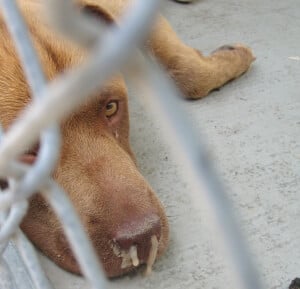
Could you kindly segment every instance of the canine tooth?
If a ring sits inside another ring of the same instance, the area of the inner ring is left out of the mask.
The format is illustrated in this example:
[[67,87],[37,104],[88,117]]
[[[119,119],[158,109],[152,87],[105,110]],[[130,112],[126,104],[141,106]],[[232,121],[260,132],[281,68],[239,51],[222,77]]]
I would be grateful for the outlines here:
[[137,247],[135,246],[131,246],[130,251],[129,249],[129,254],[132,261],[133,266],[136,267],[139,265],[139,261],[137,253]]
[[151,246],[147,262],[147,267],[145,272],[145,276],[149,276],[150,275],[152,271],[152,267],[155,261],[157,256],[158,246],[159,243],[156,236],[154,234],[151,238]]

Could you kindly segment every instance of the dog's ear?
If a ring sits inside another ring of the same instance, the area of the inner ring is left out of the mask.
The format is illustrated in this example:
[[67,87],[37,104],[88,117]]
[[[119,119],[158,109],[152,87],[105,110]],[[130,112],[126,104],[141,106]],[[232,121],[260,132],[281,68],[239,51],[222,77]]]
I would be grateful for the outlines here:
[[113,24],[117,23],[116,22],[112,15],[106,11],[106,10],[101,7],[97,5],[91,4],[81,4],[80,7],[82,12],[94,17],[99,20],[103,22],[108,25]]

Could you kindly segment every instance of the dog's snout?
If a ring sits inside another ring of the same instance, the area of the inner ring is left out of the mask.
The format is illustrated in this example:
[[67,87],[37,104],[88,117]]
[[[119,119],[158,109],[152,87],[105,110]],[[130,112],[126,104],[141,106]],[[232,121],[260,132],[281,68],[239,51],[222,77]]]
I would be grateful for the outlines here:
[[124,258],[125,254],[129,260],[128,267],[132,265],[136,266],[143,263],[148,263],[149,258],[153,250],[154,242],[158,244],[161,234],[161,221],[158,215],[152,213],[141,218],[128,220],[118,227],[113,238],[113,242],[119,252],[119,256]]

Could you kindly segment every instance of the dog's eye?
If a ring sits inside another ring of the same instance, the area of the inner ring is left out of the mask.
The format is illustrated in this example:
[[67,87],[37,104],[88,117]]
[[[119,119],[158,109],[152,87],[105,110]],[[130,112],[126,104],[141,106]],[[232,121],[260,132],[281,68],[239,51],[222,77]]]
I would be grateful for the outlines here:
[[105,114],[107,118],[111,117],[116,114],[116,113],[118,110],[118,102],[116,101],[112,101],[108,103],[105,108]]

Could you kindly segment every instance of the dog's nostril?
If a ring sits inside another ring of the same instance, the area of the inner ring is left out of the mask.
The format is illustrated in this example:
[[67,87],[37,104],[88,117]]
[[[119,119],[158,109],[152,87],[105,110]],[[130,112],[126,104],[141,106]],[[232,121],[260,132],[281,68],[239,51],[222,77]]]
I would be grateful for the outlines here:
[[115,254],[123,258],[122,263],[122,268],[131,267],[132,265],[135,267],[142,263],[149,263],[153,264],[155,260],[159,241],[161,233],[161,224],[159,216],[155,214],[151,214],[146,216],[140,217],[139,219],[129,220],[125,223],[120,226],[119,227],[113,238],[113,242],[114,250]]

